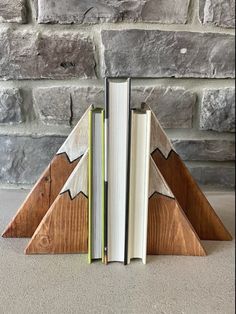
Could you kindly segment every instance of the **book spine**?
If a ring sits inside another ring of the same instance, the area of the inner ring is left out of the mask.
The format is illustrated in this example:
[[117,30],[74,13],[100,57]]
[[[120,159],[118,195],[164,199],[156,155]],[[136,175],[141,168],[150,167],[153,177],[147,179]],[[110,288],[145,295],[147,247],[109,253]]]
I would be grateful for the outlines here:
[[145,192],[144,190],[145,196],[144,213],[145,213],[144,217],[143,228],[144,233],[143,248],[143,256],[142,260],[143,264],[146,264],[147,248],[147,238],[148,218],[148,203],[149,199],[148,195],[149,187],[149,179],[150,159],[150,147],[151,127],[151,111],[147,109],[146,114],[146,118],[147,122],[146,129],[146,151],[145,153],[146,157],[145,170],[146,174],[145,177],[145,181],[146,185],[145,186]]
[[106,265],[108,262],[108,210],[108,157],[108,149],[109,129],[109,81],[107,77],[105,80],[105,110],[104,131],[104,261]]
[[125,227],[125,242],[124,261],[124,265],[127,265],[128,261],[128,243],[129,239],[128,235],[129,223],[129,202],[130,182],[130,165],[131,145],[131,103],[130,99],[131,95],[131,80],[130,78],[127,80],[128,84],[128,113],[127,111],[128,116],[128,120],[127,149],[127,169],[126,188],[126,208]]

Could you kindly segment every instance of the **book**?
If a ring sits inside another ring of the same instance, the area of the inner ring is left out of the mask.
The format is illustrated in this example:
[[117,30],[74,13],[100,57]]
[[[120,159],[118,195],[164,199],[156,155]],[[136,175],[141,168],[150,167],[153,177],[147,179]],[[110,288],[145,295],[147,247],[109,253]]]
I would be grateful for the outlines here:
[[128,235],[129,181],[129,175],[130,169],[129,165],[130,159],[130,79],[120,80],[115,80],[106,78],[106,96],[105,119],[105,215],[104,219],[105,223],[104,246],[105,262],[117,261],[127,264]]
[[151,110],[132,110],[131,117],[131,142],[130,165],[130,180],[129,203],[129,217],[128,240],[128,264],[132,258],[140,258],[144,264],[146,264],[147,246],[147,236],[148,214],[148,201],[149,179],[150,144]]
[[88,260],[90,264],[93,259],[103,259],[104,247],[104,110],[99,108],[90,110],[89,119],[89,219]]

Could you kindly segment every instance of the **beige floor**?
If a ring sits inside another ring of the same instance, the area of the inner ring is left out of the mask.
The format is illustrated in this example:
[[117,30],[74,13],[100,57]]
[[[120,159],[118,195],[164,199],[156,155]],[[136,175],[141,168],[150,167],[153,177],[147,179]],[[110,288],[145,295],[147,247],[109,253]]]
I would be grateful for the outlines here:
[[[57,313],[116,313],[201,314],[234,314],[234,242],[203,242],[209,255],[207,257],[149,256],[147,265],[143,265],[137,261],[126,267],[119,263],[115,263],[105,266],[97,262],[91,265],[86,264],[86,255],[24,256],[23,251],[28,239],[6,239],[0,238],[0,314],[33,314],[40,313],[44,314]],[[229,192],[211,192],[206,194],[215,209],[234,236],[234,194]],[[0,233],[2,231],[26,195],[26,191],[2,190],[0,194]]]

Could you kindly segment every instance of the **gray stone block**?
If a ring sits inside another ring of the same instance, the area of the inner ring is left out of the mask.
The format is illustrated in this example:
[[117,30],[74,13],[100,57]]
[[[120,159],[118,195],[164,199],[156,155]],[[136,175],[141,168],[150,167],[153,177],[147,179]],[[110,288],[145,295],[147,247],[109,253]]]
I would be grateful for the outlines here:
[[[34,90],[33,95],[36,112],[39,112],[39,117],[44,123],[51,124],[63,124],[68,125],[77,123],[90,104],[92,104],[96,107],[104,107],[105,98],[103,87],[50,87],[46,88],[38,88]],[[193,108],[196,101],[196,95],[193,93],[182,88],[167,88],[159,86],[161,87],[133,87],[131,93],[132,107],[139,107],[143,101],[149,105],[157,116],[163,127],[168,128],[191,128],[192,124]]]
[[200,0],[199,5],[199,18],[202,24],[211,24],[222,27],[230,28],[234,28],[235,26],[235,0]]
[[75,77],[80,78],[95,78],[95,69],[94,46],[89,38],[76,32],[58,32],[56,31],[48,33],[33,32],[17,30],[13,31],[8,29],[0,32],[0,78],[5,79],[38,79],[42,78],[55,79],[63,79]]
[[0,3],[0,22],[17,23],[25,23],[26,21],[26,1],[24,0],[1,0]]
[[0,123],[6,124],[10,124],[21,123],[24,119],[22,112],[23,103],[23,99],[19,90],[20,89],[11,88],[13,89],[0,89]]
[[51,159],[65,140],[65,137],[59,137],[47,136],[36,138],[38,137],[14,136],[8,136],[0,135],[0,182],[3,183],[30,184],[34,183],[39,177],[44,169],[49,163]]
[[228,140],[206,140],[208,139],[203,140],[199,139],[195,140],[181,140],[177,139],[172,141],[177,153],[180,155],[183,160],[208,161],[234,161],[235,157],[235,145],[234,141]]
[[105,1],[99,0],[93,0],[89,1],[83,0],[78,1],[70,0],[60,0],[54,1],[42,0],[38,0],[38,23],[59,23],[64,24],[79,23],[77,24],[86,23],[115,22],[120,22],[124,21],[129,22],[135,22],[140,21],[164,23],[186,23],[188,14],[189,0],[167,0],[163,1],[155,0],[139,0],[135,1],[119,0],[109,0]]
[[47,124],[61,124],[70,125],[72,117],[72,111],[71,104],[72,104],[70,95],[69,88],[57,87],[50,88],[38,88],[33,91],[33,97],[35,110],[39,113],[39,117],[41,121]]
[[97,107],[103,108],[104,106],[105,99],[104,92],[103,88],[95,87],[80,87],[76,88],[72,88],[71,90],[71,94],[73,113],[73,119],[74,123],[77,123],[82,116],[83,114],[89,106],[93,104],[96,108]]
[[201,105],[200,122],[200,128],[204,130],[212,130],[222,132],[235,132],[235,88],[226,88],[224,89],[216,89],[204,90],[203,97]]
[[171,24],[182,24],[186,23],[188,18],[189,0],[167,0],[163,1],[155,0],[148,0],[147,2],[146,0],[141,13],[141,20],[147,22],[153,22]]
[[161,124],[165,128],[192,128],[193,111],[196,101],[196,94],[193,93],[182,88],[175,88],[153,87],[140,87],[132,89],[132,98],[131,96],[132,106],[139,107],[142,102],[144,102],[151,107]]
[[222,164],[219,164],[219,167],[205,166],[190,166],[189,169],[191,173],[197,182],[201,185],[219,187],[230,188],[234,188],[235,186],[235,167],[231,166],[222,166]]
[[102,31],[102,41],[104,50],[103,61],[103,76],[120,76],[143,77],[189,77],[212,78],[221,78],[234,77],[235,55],[234,36],[225,34],[189,32],[183,32],[133,29],[131,30],[123,30],[119,31],[113,30],[106,30]]
[[62,124],[67,125],[76,124],[90,105],[92,104],[96,107],[104,107],[104,92],[103,88],[93,87],[60,87],[56,87],[40,88],[33,90],[34,105],[36,110],[39,114],[41,121],[47,124]]

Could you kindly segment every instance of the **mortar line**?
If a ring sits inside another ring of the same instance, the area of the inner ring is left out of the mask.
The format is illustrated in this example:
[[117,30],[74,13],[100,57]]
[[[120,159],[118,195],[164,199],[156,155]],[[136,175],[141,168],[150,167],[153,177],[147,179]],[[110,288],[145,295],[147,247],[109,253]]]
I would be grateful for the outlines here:
[[[54,124],[48,125],[38,120],[34,120],[34,121],[22,123],[23,124],[9,125],[0,125],[0,136],[15,136],[17,135],[22,136],[67,136],[71,131],[74,125],[75,121],[71,127],[70,126]],[[169,129],[165,129],[165,131],[170,138],[174,140],[178,139],[179,140],[225,140],[234,141],[234,133],[224,132],[219,132],[199,130],[198,128],[190,128],[182,129],[178,128],[174,129],[173,128]]]
[[124,30],[135,29],[152,30],[184,32],[217,33],[215,34],[235,35],[235,30],[232,28],[224,28],[219,26],[211,25],[203,25],[199,22],[197,22],[195,16],[195,22],[190,24],[165,24],[159,23],[137,22],[129,22],[131,23],[123,22],[114,23],[82,24],[40,24],[33,20],[27,24],[5,24],[4,27],[11,28],[14,30],[24,31],[28,31],[43,32],[48,33],[57,31],[60,32],[80,32],[81,34],[93,36],[92,35],[95,31],[100,32],[104,30]]
[[[167,85],[172,87],[176,86],[185,87],[192,90],[196,90],[204,88],[213,87],[219,88],[230,87],[235,87],[235,80],[232,78],[223,78],[219,79],[209,78],[147,78],[143,77],[138,79],[134,78],[132,80],[133,86],[150,86]],[[47,79],[23,80],[14,80],[0,81],[0,88],[7,88],[11,87],[20,88],[28,88],[53,87],[68,87],[88,87],[92,85],[99,87],[102,87],[104,84],[104,78],[94,79],[85,79],[73,78],[71,79],[57,79],[53,80]]]

